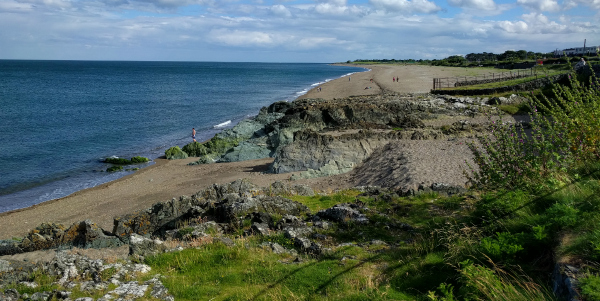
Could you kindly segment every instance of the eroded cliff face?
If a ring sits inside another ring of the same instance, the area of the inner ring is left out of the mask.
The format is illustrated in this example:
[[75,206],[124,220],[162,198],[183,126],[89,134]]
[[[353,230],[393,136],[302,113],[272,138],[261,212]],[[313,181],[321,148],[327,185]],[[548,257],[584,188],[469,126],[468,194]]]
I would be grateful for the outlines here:
[[[271,145],[275,151],[273,155],[275,159],[271,169],[273,173],[283,173],[296,172],[292,178],[308,178],[333,175],[348,172],[371,156],[375,150],[384,146],[392,141],[405,140],[435,140],[458,136],[471,135],[474,128],[481,128],[479,124],[472,124],[459,118],[472,118],[492,109],[487,103],[487,99],[453,98],[434,97],[430,95],[394,95],[385,95],[353,97],[330,101],[308,99],[294,102],[294,106],[285,112],[285,116],[269,126],[273,126],[273,139]],[[449,116],[454,117],[434,126],[427,126],[424,120],[435,120]]]

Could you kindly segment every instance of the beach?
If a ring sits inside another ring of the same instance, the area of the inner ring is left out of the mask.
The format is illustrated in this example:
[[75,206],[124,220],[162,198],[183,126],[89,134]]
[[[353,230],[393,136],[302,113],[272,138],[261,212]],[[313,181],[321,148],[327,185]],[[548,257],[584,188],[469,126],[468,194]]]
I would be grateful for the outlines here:
[[[155,203],[165,201],[185,195],[192,195],[210,185],[228,183],[238,179],[248,179],[256,185],[265,187],[275,181],[290,181],[291,174],[271,174],[263,173],[274,160],[270,158],[230,163],[220,163],[189,166],[196,158],[179,160],[156,159],[155,164],[120,179],[74,193],[66,197],[46,202],[27,208],[0,214],[0,239],[5,239],[23,236],[30,230],[42,223],[59,223],[68,226],[75,222],[89,219],[108,231],[112,230],[114,217],[146,209]],[[427,93],[432,88],[433,77],[449,77],[488,71],[482,70],[478,71],[462,68],[392,65],[359,65],[371,71],[358,73],[327,82],[314,88],[300,98],[315,98],[332,99],[358,95],[376,95],[385,92],[410,93]],[[352,173],[333,176],[293,181],[294,183],[305,184],[317,191],[328,192],[356,186],[361,180]],[[435,146],[437,160],[414,163],[429,176],[449,177],[460,181],[457,168],[451,168],[457,174],[445,175],[430,168],[443,162],[449,163],[439,156],[439,148],[449,152],[449,148],[456,147],[461,149],[455,153],[453,162],[464,161],[464,157],[455,154],[465,154],[465,144],[456,142]],[[402,148],[423,148],[422,144],[405,142]],[[418,171],[413,177],[419,179]],[[369,175],[362,173],[363,178]],[[399,77],[399,81],[391,80]],[[369,169],[363,168],[364,173]]]

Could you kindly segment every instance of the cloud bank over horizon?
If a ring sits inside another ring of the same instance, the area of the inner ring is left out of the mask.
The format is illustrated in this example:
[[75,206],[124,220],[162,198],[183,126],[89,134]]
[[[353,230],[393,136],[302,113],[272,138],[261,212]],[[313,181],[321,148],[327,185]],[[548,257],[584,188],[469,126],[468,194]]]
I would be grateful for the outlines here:
[[358,59],[441,59],[451,55],[484,52],[502,53],[507,50],[525,50],[537,52],[550,52],[556,49],[582,46],[585,38],[588,45],[600,45],[600,0],[378,0],[109,0],[0,0],[0,59],[135,60],[264,62],[335,62]]

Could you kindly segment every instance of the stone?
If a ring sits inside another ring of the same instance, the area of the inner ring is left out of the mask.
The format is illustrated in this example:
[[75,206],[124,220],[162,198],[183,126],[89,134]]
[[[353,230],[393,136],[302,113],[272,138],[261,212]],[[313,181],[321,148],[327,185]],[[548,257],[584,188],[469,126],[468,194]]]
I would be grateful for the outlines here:
[[252,198],[246,197],[239,197],[235,195],[229,195],[216,205],[215,206],[215,217],[218,222],[233,223],[239,218],[255,213],[262,212],[272,215],[276,214],[280,215],[285,214],[289,214],[298,215],[309,212],[309,208],[300,203],[278,196],[273,197],[261,195]]
[[254,234],[263,235],[261,236],[266,236],[270,233],[268,225],[263,223],[253,223],[251,227],[251,232]]
[[0,256],[7,255],[12,255],[22,253],[23,251],[20,247],[18,241],[12,240],[0,240]]
[[129,241],[130,250],[129,253],[131,255],[136,255],[142,257],[146,257],[146,256],[164,252],[167,249],[163,242],[157,239],[153,240],[134,233],[130,236]]
[[0,292],[0,300],[9,301],[17,301],[21,297],[19,293],[16,289],[8,289],[3,292],[4,293]]
[[219,242],[229,247],[231,247],[235,246],[235,245],[234,241],[227,237],[220,237],[213,239],[213,242]]
[[363,214],[352,208],[351,208],[350,204],[338,204],[331,208],[319,211],[317,215],[323,218],[335,221],[339,223],[345,223],[351,221],[360,224],[367,224],[369,221],[367,217]]

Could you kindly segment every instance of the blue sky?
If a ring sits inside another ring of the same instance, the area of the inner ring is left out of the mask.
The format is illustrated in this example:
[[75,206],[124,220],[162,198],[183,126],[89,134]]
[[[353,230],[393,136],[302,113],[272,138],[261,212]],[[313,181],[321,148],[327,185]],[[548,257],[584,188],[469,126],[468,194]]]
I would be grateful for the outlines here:
[[484,52],[502,53],[506,50],[525,50],[539,52],[549,52],[557,48],[580,47],[587,38],[587,45],[600,45],[600,0],[132,0],[0,0],[0,59],[143,60],[261,62],[335,62],[358,59],[440,59],[451,55]]

